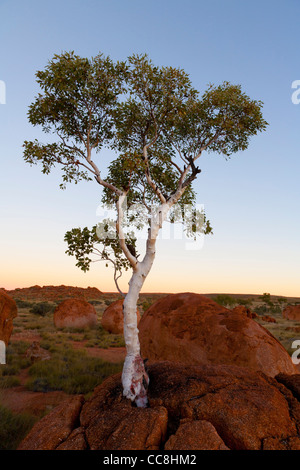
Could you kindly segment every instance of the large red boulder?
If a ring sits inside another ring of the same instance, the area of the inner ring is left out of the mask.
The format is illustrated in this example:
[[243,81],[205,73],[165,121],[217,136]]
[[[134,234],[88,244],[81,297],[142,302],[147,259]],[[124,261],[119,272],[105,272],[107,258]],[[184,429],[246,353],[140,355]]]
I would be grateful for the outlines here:
[[97,324],[97,314],[95,309],[93,305],[84,300],[80,299],[67,299],[59,304],[55,309],[53,318],[54,320],[54,325],[58,328],[82,328],[91,327]]
[[270,376],[274,376],[281,372],[289,374],[294,374],[298,372],[287,352],[275,337],[255,321],[245,315],[229,310],[203,295],[190,293],[169,295],[157,301],[144,314],[139,325],[141,348],[143,357],[150,361],[166,360],[188,364],[233,364],[264,372]]
[[300,304],[298,305],[291,306],[293,305],[291,305],[286,307],[283,311],[283,317],[289,320],[300,321]]
[[79,395],[76,395],[65,400],[51,412],[35,424],[32,429],[19,446],[19,450],[50,450],[55,449],[66,439],[70,436],[76,425],[83,402],[83,396]]
[[192,421],[188,419],[182,419],[175,434],[171,436],[165,445],[165,450],[229,450],[217,432],[215,428],[210,422],[203,420]]
[[17,306],[15,302],[7,293],[0,289],[0,340],[3,341],[7,345],[8,345],[10,337],[12,333],[13,329],[13,320],[17,315]]
[[122,396],[121,374],[110,377],[94,390],[93,394],[82,406],[79,398],[59,406],[34,426],[19,448],[25,450],[31,449],[98,450],[216,450],[222,449],[247,450],[280,449],[296,450],[300,448],[300,403],[289,388],[289,384],[285,385],[262,373],[253,372],[248,369],[230,365],[212,365],[192,366],[176,363],[161,362],[149,365],[149,408],[134,408],[131,402]]
[[[103,328],[110,333],[115,334],[123,334],[123,327],[124,323],[123,316],[123,298],[110,304],[106,309],[103,314],[101,322]],[[140,314],[137,308],[137,322],[139,325],[140,318]]]

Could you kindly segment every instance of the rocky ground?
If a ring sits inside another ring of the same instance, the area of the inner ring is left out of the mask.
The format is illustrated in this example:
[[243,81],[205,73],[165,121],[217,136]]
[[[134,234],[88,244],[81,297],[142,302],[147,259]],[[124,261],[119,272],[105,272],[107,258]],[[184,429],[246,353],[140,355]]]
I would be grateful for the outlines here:
[[18,448],[24,450],[195,450],[300,450],[300,375],[288,376],[281,374],[276,379],[235,366],[223,365],[190,366],[167,362],[160,362],[150,366],[149,407],[144,409],[134,407],[122,394],[120,375],[112,376],[96,389],[90,399],[86,401],[82,396],[73,397],[37,423]]

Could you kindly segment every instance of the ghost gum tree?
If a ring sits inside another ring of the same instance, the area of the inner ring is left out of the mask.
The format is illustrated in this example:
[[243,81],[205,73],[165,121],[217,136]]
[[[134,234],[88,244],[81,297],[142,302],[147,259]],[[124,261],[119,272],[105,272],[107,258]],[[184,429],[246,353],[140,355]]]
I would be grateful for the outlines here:
[[[72,52],[54,56],[43,71],[38,71],[36,76],[42,92],[30,106],[28,114],[29,120],[34,126],[40,125],[45,133],[53,134],[52,142],[44,144],[36,140],[24,143],[24,159],[31,164],[41,164],[43,173],[47,174],[58,165],[62,172],[62,188],[70,181],[94,180],[103,188],[102,197],[103,204],[114,204],[116,209],[116,229],[117,239],[113,237],[98,238],[96,227],[70,230],[65,237],[69,247],[67,253],[77,257],[77,265],[86,271],[89,267],[93,253],[98,253],[99,257],[114,264],[116,281],[123,269],[132,269],[132,274],[123,304],[124,316],[124,334],[127,352],[122,375],[123,395],[142,407],[147,406],[147,388],[149,380],[140,353],[136,313],[139,294],[154,262],[157,236],[165,220],[176,220],[174,206],[182,210],[186,204],[195,204],[195,194],[191,186],[201,171],[195,164],[204,152],[216,152],[228,158],[232,153],[247,149],[250,137],[265,129],[267,124],[262,115],[262,102],[253,100],[243,93],[240,86],[225,82],[218,86],[210,85],[202,96],[193,88],[188,75],[181,69],[170,67],[157,67],[144,55],[133,55],[125,62],[115,62],[101,54],[92,59],[82,58]],[[140,259],[136,252],[136,239],[133,233],[125,230],[136,224],[149,226],[144,256]],[[106,148],[114,149],[116,157],[108,167],[107,177],[102,178],[101,153]],[[126,217],[126,212],[131,205],[141,204],[148,216],[141,220],[136,216]],[[203,215],[201,231],[205,233],[212,231],[208,221]],[[197,223],[191,223],[188,230],[192,235],[197,229]],[[193,208],[192,215],[198,214]]]

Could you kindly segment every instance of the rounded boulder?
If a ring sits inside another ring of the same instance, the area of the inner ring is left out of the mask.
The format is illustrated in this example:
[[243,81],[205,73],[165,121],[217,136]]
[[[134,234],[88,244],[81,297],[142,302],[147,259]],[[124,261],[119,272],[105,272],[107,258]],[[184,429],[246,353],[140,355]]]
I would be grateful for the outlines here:
[[[107,307],[103,314],[101,322],[103,328],[110,333],[115,334],[123,334],[123,322],[124,324],[123,317],[123,298],[114,302]],[[140,318],[140,314],[137,308],[137,324],[139,324]]]
[[203,295],[191,293],[183,293],[169,295],[160,299],[145,312],[139,324],[139,333],[142,355],[151,362],[167,360],[191,365],[206,364],[230,364],[245,367],[252,370],[261,371],[270,376],[274,376],[281,372],[288,374],[294,374],[298,372],[288,353],[274,336],[270,332],[255,321],[245,315],[229,310]]
[[300,321],[300,304],[298,305],[291,305],[286,307],[283,311],[283,317],[289,320],[298,321]]
[[97,314],[95,309],[93,305],[84,300],[80,299],[67,299],[59,304],[56,308],[53,314],[54,324],[57,328],[85,328],[95,326],[97,323]]

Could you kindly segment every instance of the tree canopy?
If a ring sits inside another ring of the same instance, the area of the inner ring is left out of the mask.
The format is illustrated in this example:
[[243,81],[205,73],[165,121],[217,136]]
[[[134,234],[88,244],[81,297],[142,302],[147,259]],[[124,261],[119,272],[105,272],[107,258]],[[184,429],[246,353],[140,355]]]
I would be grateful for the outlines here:
[[[31,164],[41,164],[43,173],[47,174],[58,165],[62,172],[61,188],[65,188],[67,183],[95,179],[102,188],[102,202],[106,205],[114,205],[116,212],[116,224],[114,229],[106,219],[100,227],[71,229],[65,236],[68,246],[67,253],[76,257],[78,266],[85,270],[89,268],[93,253],[114,265],[115,282],[123,269],[132,268],[133,273],[124,302],[124,333],[127,351],[123,374],[124,395],[144,406],[148,379],[140,354],[136,318],[136,305],[139,293],[154,261],[156,239],[164,221],[182,220],[189,236],[211,232],[211,226],[204,213],[197,210],[193,182],[202,170],[196,165],[203,152],[214,152],[228,158],[234,153],[247,149],[251,137],[266,129],[267,124],[262,115],[262,102],[250,99],[239,86],[226,82],[219,85],[210,85],[201,97],[193,86],[187,73],[183,69],[166,66],[155,66],[147,55],[133,55],[125,62],[115,62],[102,54],[90,59],[80,57],[73,52],[65,52],[52,58],[43,71],[38,71],[36,75],[41,91],[29,108],[28,119],[34,126],[39,125],[45,133],[51,135],[47,144],[37,140],[24,142],[24,160]],[[149,227],[144,256],[139,258],[136,248],[136,237],[133,229]],[[101,152],[109,148],[115,152],[115,157],[108,167],[106,176],[102,178]],[[139,208],[130,214],[132,207]]]

